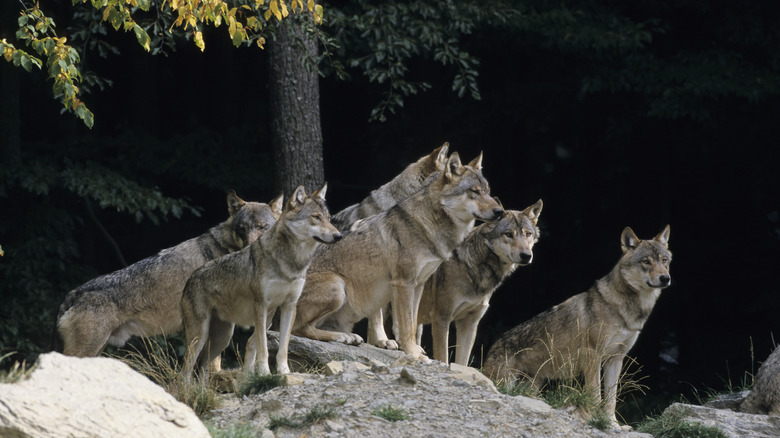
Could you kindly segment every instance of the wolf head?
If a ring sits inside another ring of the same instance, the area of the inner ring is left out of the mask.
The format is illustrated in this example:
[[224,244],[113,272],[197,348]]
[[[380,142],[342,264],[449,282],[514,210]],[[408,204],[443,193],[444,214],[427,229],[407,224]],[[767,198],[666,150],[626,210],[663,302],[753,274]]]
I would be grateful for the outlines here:
[[288,202],[283,213],[288,228],[298,237],[309,236],[318,242],[327,244],[334,243],[343,237],[337,228],[330,223],[330,216],[325,203],[325,196],[327,189],[327,183],[322,184],[324,185],[307,197],[303,186],[298,186]]
[[457,152],[451,155],[443,172],[439,179],[441,194],[441,204],[450,215],[464,222],[476,220],[494,221],[500,218],[504,212],[503,208],[490,196],[490,188],[488,182],[482,175],[482,153],[467,165],[463,166]]
[[264,232],[278,220],[282,212],[283,200],[283,195],[279,195],[268,204],[256,202],[247,202],[238,197],[235,191],[230,190],[227,195],[227,199],[228,209],[230,216],[228,220],[233,243],[239,248],[247,246],[253,242]]
[[631,228],[626,227],[621,234],[621,244],[623,255],[619,263],[621,274],[633,289],[640,291],[649,289],[658,290],[668,287],[671,283],[671,277],[669,271],[672,255],[668,248],[668,243],[670,228],[668,224],[657,236],[650,240],[639,240]]
[[522,211],[512,210],[506,210],[502,218],[495,222],[484,225],[481,232],[488,248],[500,258],[504,263],[515,264],[523,266],[531,263],[533,259],[533,246],[538,241],[540,233],[537,223],[543,206],[542,199]]

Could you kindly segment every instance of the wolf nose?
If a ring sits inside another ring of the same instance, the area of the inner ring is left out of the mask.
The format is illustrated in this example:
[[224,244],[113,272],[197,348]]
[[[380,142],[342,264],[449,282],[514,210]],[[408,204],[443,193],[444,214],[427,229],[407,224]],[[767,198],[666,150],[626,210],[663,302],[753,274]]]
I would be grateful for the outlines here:
[[334,234],[333,235],[334,242],[336,242],[342,239],[343,235],[339,232]]
[[670,284],[671,279],[669,275],[661,275],[659,278],[659,280],[662,285],[666,285]]
[[497,207],[493,209],[493,214],[494,218],[499,219],[503,216],[505,212],[503,208],[499,207]]
[[520,259],[522,264],[529,264],[532,258],[532,254],[528,253],[521,253],[520,255]]

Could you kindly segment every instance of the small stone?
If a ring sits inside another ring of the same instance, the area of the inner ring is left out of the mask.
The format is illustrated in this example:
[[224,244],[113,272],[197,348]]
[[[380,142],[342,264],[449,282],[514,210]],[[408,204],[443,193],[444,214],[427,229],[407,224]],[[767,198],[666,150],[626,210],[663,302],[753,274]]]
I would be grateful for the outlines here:
[[417,378],[413,375],[411,373],[405,366],[401,371],[400,376],[401,380],[404,382],[412,384],[416,384],[417,382]]

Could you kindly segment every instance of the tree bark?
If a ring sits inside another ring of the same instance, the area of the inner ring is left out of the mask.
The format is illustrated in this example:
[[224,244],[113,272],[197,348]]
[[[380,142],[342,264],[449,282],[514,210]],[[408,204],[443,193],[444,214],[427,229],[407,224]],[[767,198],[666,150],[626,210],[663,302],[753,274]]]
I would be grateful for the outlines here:
[[275,185],[276,192],[284,192],[286,196],[290,196],[298,185],[303,184],[308,194],[324,182],[323,144],[320,117],[319,94],[319,80],[316,64],[318,50],[316,38],[305,31],[304,26],[299,18],[291,16],[283,20],[276,32],[275,39],[268,44],[268,56],[269,69],[272,147],[274,151]]

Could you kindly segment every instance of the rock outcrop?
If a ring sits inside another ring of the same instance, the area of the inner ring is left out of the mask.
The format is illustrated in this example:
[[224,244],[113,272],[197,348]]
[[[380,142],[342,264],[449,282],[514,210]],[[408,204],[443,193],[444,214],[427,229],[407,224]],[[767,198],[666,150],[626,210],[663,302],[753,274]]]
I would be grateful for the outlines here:
[[120,361],[108,358],[73,358],[54,353],[40,355],[28,379],[14,383],[0,384],[0,436],[6,438],[39,437],[194,437],[210,437],[209,432],[191,409],[178,401],[158,386]]
[[754,386],[750,393],[740,407],[740,411],[749,413],[780,416],[780,347],[777,347],[760,367],[756,375]]

